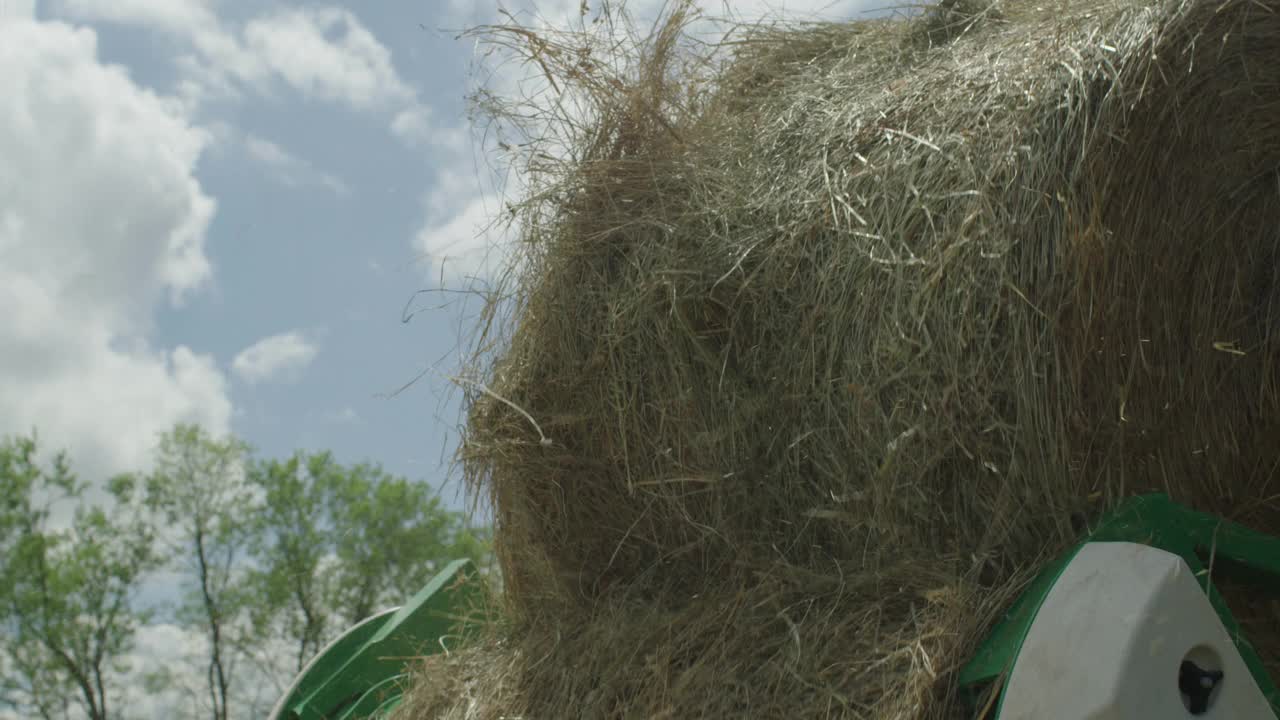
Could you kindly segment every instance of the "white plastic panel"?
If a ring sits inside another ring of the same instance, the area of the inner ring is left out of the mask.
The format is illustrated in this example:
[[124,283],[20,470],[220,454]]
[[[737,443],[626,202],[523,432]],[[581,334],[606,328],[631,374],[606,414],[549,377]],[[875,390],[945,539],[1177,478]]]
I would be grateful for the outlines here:
[[[1187,564],[1179,556],[1144,545],[1129,543],[1090,543],[1081,548],[1047,596],[1027,636],[1008,679],[999,720],[1169,720],[1198,717],[1207,720],[1277,720]],[[1183,661],[1190,659],[1202,669],[1222,671],[1204,712],[1192,713],[1187,696],[1179,690],[1179,673]]]

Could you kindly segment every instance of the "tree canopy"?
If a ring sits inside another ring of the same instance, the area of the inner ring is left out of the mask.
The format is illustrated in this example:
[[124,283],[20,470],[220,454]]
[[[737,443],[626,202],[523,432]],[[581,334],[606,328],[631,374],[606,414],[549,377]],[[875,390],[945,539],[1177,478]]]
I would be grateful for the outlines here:
[[[156,567],[152,528],[134,511],[137,482],[131,475],[112,478],[105,484],[106,500],[91,504],[86,501],[87,485],[75,477],[64,453],[43,465],[37,461],[37,440],[32,437],[0,441],[0,587],[0,616],[5,665],[2,700],[15,710],[48,719],[65,716],[72,703],[92,720],[112,718],[114,661],[130,648],[133,634],[149,615],[131,604],[145,574]],[[71,516],[58,522],[57,511],[70,508]]]
[[[447,562],[465,556],[482,563],[488,552],[488,532],[470,528],[464,514],[447,508],[429,484],[397,476],[372,463],[342,464],[328,451],[299,451],[286,458],[260,458],[235,437],[215,437],[196,425],[179,425],[159,438],[152,467],[140,472],[86,482],[77,477],[65,452],[46,459],[35,435],[0,440],[0,711],[49,720],[79,717],[101,720],[130,717],[125,698],[131,688],[152,695],[172,689],[172,717],[225,718],[261,715],[290,680],[323,646],[360,620],[410,597]],[[158,622],[187,634],[199,650],[192,668],[164,666],[140,678],[128,661],[135,655],[139,631]],[[168,602],[143,601],[156,594],[169,597]]]

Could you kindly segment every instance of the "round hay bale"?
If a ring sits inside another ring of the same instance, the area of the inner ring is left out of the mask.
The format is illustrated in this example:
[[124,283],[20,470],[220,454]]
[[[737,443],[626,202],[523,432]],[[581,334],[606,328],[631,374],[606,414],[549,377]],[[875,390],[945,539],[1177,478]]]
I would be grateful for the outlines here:
[[958,0],[909,19],[749,31],[720,66],[682,46],[683,10],[673,12],[623,73],[610,75],[546,41],[536,51],[550,74],[592,103],[590,118],[524,211],[526,258],[510,289],[515,304],[502,352],[471,399],[462,461],[473,487],[491,502],[508,606],[519,627],[509,634],[500,701],[473,704],[471,717],[949,717],[956,711],[953,676],[1026,578],[1099,512],[1131,494],[1162,490],[1179,502],[1280,534],[1280,0],[1007,2],[977,5]]

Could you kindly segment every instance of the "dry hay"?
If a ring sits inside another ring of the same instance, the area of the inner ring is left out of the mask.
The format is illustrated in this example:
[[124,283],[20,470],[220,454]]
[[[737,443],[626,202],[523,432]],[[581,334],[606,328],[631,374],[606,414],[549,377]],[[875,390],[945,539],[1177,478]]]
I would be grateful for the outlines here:
[[[439,659],[400,718],[777,717],[941,718],[957,716],[954,674],[1030,574],[1104,509],[1137,492],[1160,490],[1193,507],[1280,534],[1280,265],[1280,0],[1007,2],[994,6],[960,0],[911,20],[758,29],[708,52],[688,40],[678,7],[624,65],[597,62],[580,36],[488,31],[523,47],[587,113],[565,132],[567,157],[539,156],[523,215],[525,263],[505,288],[515,308],[481,343],[500,342],[501,354],[471,396],[463,467],[493,509],[511,627],[473,651]],[[472,678],[465,691],[431,694],[429,687],[452,672]]]
[[1219,580],[1217,586],[1233,616],[1240,625],[1242,635],[1255,649],[1262,663],[1268,669],[1272,679],[1280,682],[1280,613],[1280,588],[1273,584],[1269,587],[1229,579]]

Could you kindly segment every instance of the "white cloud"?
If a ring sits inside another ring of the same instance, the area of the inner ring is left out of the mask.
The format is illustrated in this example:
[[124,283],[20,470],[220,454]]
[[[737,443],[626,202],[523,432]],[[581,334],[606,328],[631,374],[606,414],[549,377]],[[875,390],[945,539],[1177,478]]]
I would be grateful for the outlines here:
[[175,303],[207,284],[212,272],[204,250],[205,234],[216,207],[194,178],[194,168],[209,139],[173,101],[138,87],[121,68],[100,64],[94,32],[46,22],[0,24],[0,181],[0,323],[0,434],[24,433],[36,427],[47,445],[69,450],[86,479],[148,465],[157,435],[177,422],[199,422],[218,434],[227,430],[231,411],[225,380],[211,358],[185,347],[157,348],[149,340],[155,311],[165,302]]
[[392,63],[390,51],[349,11],[332,8],[284,10],[249,22],[244,31],[246,47],[294,88],[311,97],[343,102],[357,109],[372,109],[380,106],[412,103],[414,94],[399,77]]
[[415,241],[415,248],[431,261],[431,274],[433,278],[440,277],[450,286],[457,280],[467,282],[485,276],[492,265],[490,250],[495,244],[485,229],[492,216],[490,209],[496,204],[493,196],[478,196],[442,221],[426,225],[419,233]]
[[282,84],[308,98],[339,103],[361,111],[385,111],[394,113],[419,106],[414,92],[397,73],[389,50],[349,10],[334,8],[292,8],[273,11],[250,20],[242,27],[233,26],[218,19],[209,0],[53,0],[52,7],[58,15],[79,21],[114,23],[146,28],[179,39],[185,48],[176,60],[184,78],[180,81],[181,93],[193,105],[213,99],[237,98],[246,92],[269,96],[275,84]]
[[[200,630],[166,622],[157,622],[138,628],[131,651],[120,658],[127,669],[117,686],[123,690],[123,696],[116,701],[116,707],[129,707],[128,716],[150,720],[168,720],[175,717],[207,717],[211,712],[207,688],[208,640]],[[268,647],[259,647],[253,657],[235,656],[232,666],[231,717],[265,717],[292,677],[291,659],[294,649],[277,640]],[[147,686],[147,678],[162,679],[164,684],[158,692]]]
[[[203,634],[195,630],[168,623],[157,623],[138,628],[132,651],[120,658],[128,670],[120,686],[125,689],[125,697],[120,699],[130,708],[130,716],[155,720],[173,716],[176,708],[187,708],[190,712],[202,707],[207,691],[203,685],[204,679],[197,669],[202,658],[206,656],[208,644]],[[148,678],[162,679],[165,687],[158,693],[147,687]]]
[[431,110],[428,106],[418,105],[401,111],[394,116],[391,125],[393,134],[410,144],[418,145],[430,142],[432,138],[433,126],[431,122]]
[[301,162],[278,145],[268,140],[254,136],[248,136],[245,141],[246,148],[250,155],[256,160],[277,169],[286,169],[297,166]]
[[268,337],[260,340],[237,354],[232,363],[232,370],[243,380],[250,383],[257,383],[288,376],[295,376],[311,364],[318,353],[318,347],[299,332],[289,332]]
[[275,179],[285,185],[292,187],[315,184],[321,185],[340,195],[349,194],[349,187],[342,181],[333,175],[318,170],[310,163],[293,155],[275,143],[253,135],[247,135],[244,141],[244,146],[251,158],[271,170]]
[[513,231],[503,213],[504,203],[497,190],[486,190],[477,175],[447,166],[437,174],[434,187],[425,197],[425,222],[413,241],[414,249],[429,261],[428,273],[431,279],[452,286],[469,286],[474,281],[483,281],[502,269],[511,258],[514,240]]
[[181,35],[196,35],[217,26],[218,21],[208,0],[53,0],[53,7],[60,14],[84,20],[134,25]]
[[348,406],[336,411],[327,411],[321,415],[321,419],[327,423],[345,425],[353,425],[364,424],[364,420],[353,407]]
[[469,128],[464,125],[441,125],[434,122],[434,110],[428,106],[419,103],[399,112],[393,117],[390,127],[393,134],[409,147],[428,147],[459,155],[467,152],[470,148]]
[[0,23],[9,20],[32,20],[35,16],[35,0],[0,0]]

